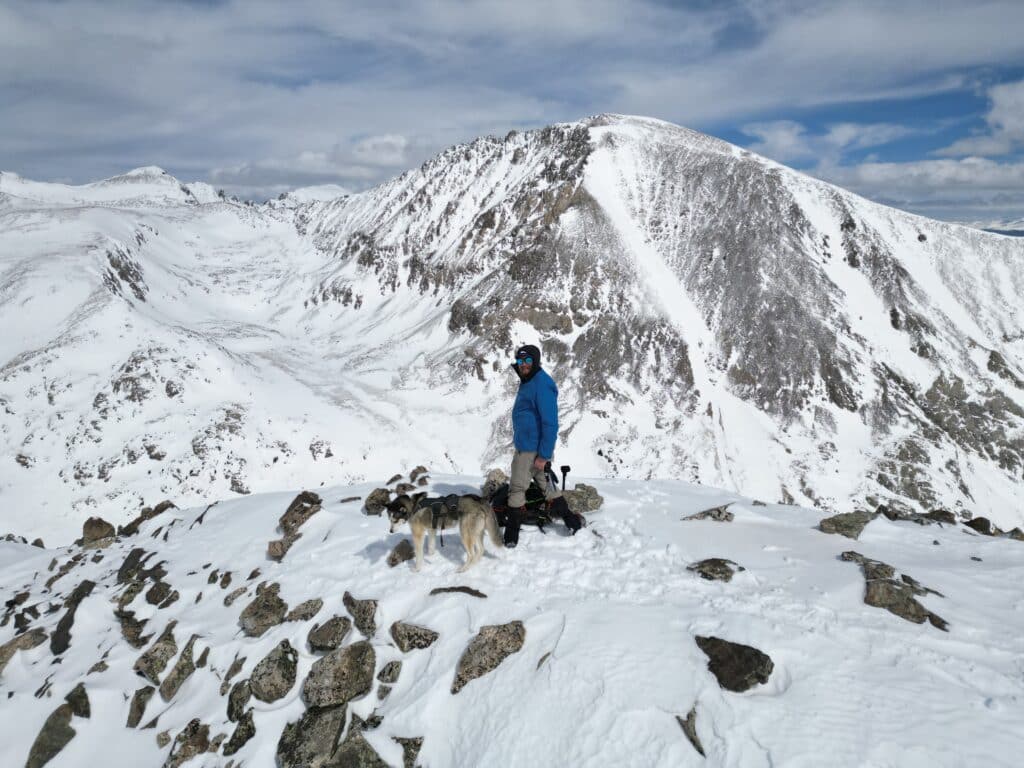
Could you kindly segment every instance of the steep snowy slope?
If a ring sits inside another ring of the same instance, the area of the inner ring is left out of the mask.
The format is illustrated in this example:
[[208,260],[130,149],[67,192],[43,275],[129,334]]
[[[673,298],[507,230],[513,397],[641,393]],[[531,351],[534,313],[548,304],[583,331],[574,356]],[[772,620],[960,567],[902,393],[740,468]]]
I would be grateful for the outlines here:
[[337,198],[313,193],[257,206],[219,200],[208,187],[181,184],[154,168],[75,189],[0,175],[0,441],[9,458],[0,468],[0,484],[12,531],[67,542],[92,511],[122,522],[139,506],[167,497],[188,505],[225,495],[380,476],[399,459],[467,473],[506,459],[514,381],[507,368],[509,351],[523,341],[539,341],[561,391],[562,427],[557,458],[592,476],[674,477],[839,511],[882,503],[902,512],[940,507],[989,518],[1007,530],[1024,521],[1020,490],[1024,457],[1024,242],[915,217],[876,205],[707,136],[649,119],[606,116],[451,148],[417,169],[371,191]]
[[[814,530],[821,514],[794,506],[778,506],[676,481],[595,481],[606,502],[577,536],[526,528],[516,551],[490,551],[469,573],[456,573],[465,553],[452,534],[418,574],[406,562],[389,568],[388,553],[407,533],[388,535],[386,519],[361,515],[359,500],[373,485],[319,488],[321,504],[304,495],[288,518],[302,534],[281,563],[267,559],[266,543],[281,536],[278,524],[295,493],[259,495],[192,509],[164,511],[117,539],[51,550],[0,541],[0,590],[11,598],[0,625],[0,765],[22,766],[30,755],[55,754],[47,768],[205,765],[292,768],[299,765],[448,766],[821,766],[1017,766],[1024,733],[1024,621],[1018,588],[1024,575],[1024,543],[975,535],[965,527],[873,520],[856,541]],[[698,637],[750,646],[734,673],[713,672]],[[854,554],[860,554],[895,611],[916,617],[918,624],[866,603],[865,578]],[[477,478],[434,475],[429,491],[472,490]],[[727,503],[732,522],[680,519]],[[712,580],[687,569],[710,557],[731,560],[701,566]],[[688,717],[704,758],[680,727]]]

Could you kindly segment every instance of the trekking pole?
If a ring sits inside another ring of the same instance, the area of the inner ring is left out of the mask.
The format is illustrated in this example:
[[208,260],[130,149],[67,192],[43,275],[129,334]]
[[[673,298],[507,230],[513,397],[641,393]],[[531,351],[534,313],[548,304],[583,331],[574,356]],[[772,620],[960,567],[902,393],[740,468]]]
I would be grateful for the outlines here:
[[562,476],[562,491],[565,492],[566,480],[567,476],[571,469],[570,465],[561,465],[560,469]]

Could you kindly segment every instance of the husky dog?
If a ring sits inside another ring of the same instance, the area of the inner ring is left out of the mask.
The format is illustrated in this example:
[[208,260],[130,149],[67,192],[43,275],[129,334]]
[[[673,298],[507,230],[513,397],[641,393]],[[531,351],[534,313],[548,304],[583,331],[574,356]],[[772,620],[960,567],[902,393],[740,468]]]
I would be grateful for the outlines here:
[[433,555],[435,550],[436,533],[458,525],[460,536],[466,552],[466,561],[457,571],[464,572],[482,558],[484,550],[484,535],[488,534],[494,547],[500,549],[504,547],[494,514],[489,504],[476,495],[451,495],[442,498],[428,499],[425,493],[421,492],[410,496],[402,494],[387,505],[391,533],[396,533],[407,520],[411,528],[415,555],[414,571],[419,571],[423,563],[423,539],[429,535],[426,554]]

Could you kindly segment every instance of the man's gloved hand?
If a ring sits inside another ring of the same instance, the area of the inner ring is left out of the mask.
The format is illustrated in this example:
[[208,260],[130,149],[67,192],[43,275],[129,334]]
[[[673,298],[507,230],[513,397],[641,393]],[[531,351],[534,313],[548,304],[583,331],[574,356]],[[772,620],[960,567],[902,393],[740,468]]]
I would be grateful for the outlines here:
[[543,471],[550,460],[537,456],[533,463],[534,470]]

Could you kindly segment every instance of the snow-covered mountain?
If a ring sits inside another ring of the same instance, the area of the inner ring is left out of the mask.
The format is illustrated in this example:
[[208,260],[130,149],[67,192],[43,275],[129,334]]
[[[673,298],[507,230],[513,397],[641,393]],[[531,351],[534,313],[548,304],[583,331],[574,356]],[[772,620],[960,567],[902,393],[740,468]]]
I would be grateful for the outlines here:
[[259,206],[221,199],[206,185],[184,185],[152,167],[84,187],[36,184],[5,173],[0,178],[0,434],[6,456],[0,477],[9,529],[67,542],[90,513],[123,522],[141,505],[169,497],[186,506],[223,495],[380,478],[398,464],[470,473],[507,460],[513,379],[507,367],[514,346],[538,340],[561,391],[562,427],[556,459],[591,477],[681,478],[762,498],[842,511],[883,503],[899,511],[945,509],[988,517],[1006,530],[1024,521],[1024,242],[887,209],[708,136],[645,118],[604,116],[454,147],[389,183],[357,195],[295,195]]
[[[95,521],[82,545],[46,550],[0,540],[0,588],[8,598],[0,626],[0,765],[34,768],[177,766],[236,768],[519,766],[766,768],[770,766],[1015,767],[1024,735],[1024,613],[1020,609],[1024,543],[979,535],[964,526],[863,519],[857,541],[815,530],[820,514],[802,507],[768,504],[677,481],[601,481],[604,503],[578,535],[526,528],[517,550],[488,554],[467,573],[456,573],[465,552],[452,534],[418,574],[405,562],[389,568],[389,551],[409,534],[388,534],[387,520],[359,513],[371,485],[318,488],[319,494],[269,493],[191,509],[165,509],[116,537]],[[430,493],[474,490],[479,478],[432,475]],[[267,558],[267,545],[287,525],[300,535],[280,563]],[[710,519],[682,520],[712,507]]]

